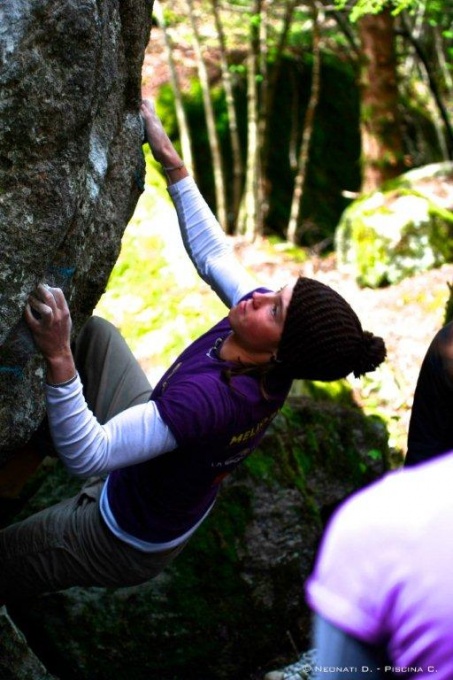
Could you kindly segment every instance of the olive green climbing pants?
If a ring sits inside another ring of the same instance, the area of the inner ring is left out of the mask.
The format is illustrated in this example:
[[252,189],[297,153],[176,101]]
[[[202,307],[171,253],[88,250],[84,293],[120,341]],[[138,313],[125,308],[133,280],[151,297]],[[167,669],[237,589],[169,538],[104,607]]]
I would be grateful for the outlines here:
[[[17,600],[74,586],[95,586],[116,587],[136,585],[153,578],[184,548],[184,544],[163,552],[145,554],[115,537],[105,524],[99,509],[99,500],[104,481],[98,478],[88,481],[76,496],[41,511],[0,531],[0,603]],[[87,403],[102,424],[118,413],[133,405],[143,403],[149,399],[152,389],[146,376],[121,336],[111,323],[93,316],[83,328],[73,348],[75,360],[82,382]]]

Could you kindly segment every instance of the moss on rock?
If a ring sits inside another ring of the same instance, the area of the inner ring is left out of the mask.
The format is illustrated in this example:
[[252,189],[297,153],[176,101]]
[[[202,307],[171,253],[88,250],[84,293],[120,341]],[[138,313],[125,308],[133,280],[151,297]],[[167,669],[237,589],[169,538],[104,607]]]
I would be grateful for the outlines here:
[[351,204],[343,214],[336,231],[336,249],[339,268],[353,273],[355,279],[360,285],[374,287],[397,283],[407,276],[451,262],[453,256],[453,163],[443,163],[412,171],[387,184],[380,191],[361,198]]

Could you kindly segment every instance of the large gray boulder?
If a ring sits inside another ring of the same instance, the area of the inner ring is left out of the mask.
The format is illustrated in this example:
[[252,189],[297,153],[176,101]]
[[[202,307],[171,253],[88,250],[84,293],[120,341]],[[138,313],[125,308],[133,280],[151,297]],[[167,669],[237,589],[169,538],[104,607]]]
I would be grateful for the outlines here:
[[69,301],[76,330],[91,313],[103,291],[118,254],[123,232],[131,216],[143,186],[144,162],[141,146],[141,125],[138,111],[141,94],[141,68],[151,26],[152,0],[2,0],[0,7],[0,425],[0,464],[10,457],[13,449],[26,441],[42,417],[44,410],[42,394],[43,364],[21,319],[28,295],[42,279],[63,288]]
[[354,201],[343,214],[336,231],[336,250],[338,269],[351,274],[360,285],[374,288],[383,285],[395,284],[407,277],[453,261],[453,162],[445,162],[425,166],[412,170],[383,186],[381,190]]

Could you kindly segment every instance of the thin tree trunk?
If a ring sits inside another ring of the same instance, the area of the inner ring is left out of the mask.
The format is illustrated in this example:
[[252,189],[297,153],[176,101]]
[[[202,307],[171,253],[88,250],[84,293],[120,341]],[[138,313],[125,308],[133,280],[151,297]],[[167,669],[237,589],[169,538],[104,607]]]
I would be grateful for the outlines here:
[[427,80],[430,91],[435,103],[444,127],[444,135],[439,137],[440,144],[443,154],[446,159],[453,159],[453,128],[450,120],[450,116],[444,103],[441,96],[438,85],[432,71],[432,66],[422,47],[420,40],[417,39],[417,35],[412,32],[403,18],[403,22],[404,30],[403,34],[413,47],[421,65],[421,77],[425,76]]
[[263,91],[263,108],[265,112],[266,128],[264,132],[263,139],[264,146],[263,155],[264,161],[263,166],[267,166],[267,159],[270,142],[267,130],[269,126],[270,116],[274,107],[276,93],[278,82],[281,76],[283,57],[283,52],[286,46],[289,32],[295,9],[297,5],[297,0],[286,0],[285,5],[285,13],[283,19],[282,28],[279,35],[272,68],[264,81],[266,86]]
[[293,17],[295,9],[297,5],[297,0],[286,0],[285,5],[285,11],[278,42],[275,52],[275,56],[272,69],[270,74],[266,80],[266,110],[268,113],[272,111],[274,105],[276,92],[278,81],[281,75],[282,59]]
[[259,44],[257,24],[261,15],[261,0],[255,0],[254,11],[254,17],[250,25],[250,43],[247,61],[247,149],[247,156],[245,189],[242,200],[238,223],[239,227],[239,233],[244,234],[249,241],[253,241],[257,235],[262,233],[260,205],[259,199],[260,173],[260,166],[258,136],[258,84]]
[[358,22],[362,48],[361,93],[361,108],[360,115],[362,150],[362,192],[371,192],[380,187],[383,182],[404,172],[402,136],[398,112],[398,91],[396,61],[394,46],[394,28],[393,17],[389,8],[375,15],[364,15]]
[[335,20],[339,28],[346,38],[351,49],[354,55],[357,59],[360,57],[360,49],[357,43],[355,32],[352,30],[350,22],[342,11],[336,10],[331,4],[330,0],[323,0],[323,4],[326,10],[329,11]]
[[288,154],[290,168],[295,173],[297,172],[299,155],[298,152],[298,143],[300,132],[300,100],[298,78],[294,73],[292,69],[290,73],[292,84],[291,86],[293,94],[291,103],[290,132]]
[[[426,4],[422,4],[416,9],[413,10],[417,12],[414,17],[409,19],[404,12],[400,15],[400,20],[403,27],[404,28],[403,37],[409,37],[409,34],[414,39],[418,41],[422,32],[422,30],[425,24]],[[411,73],[413,69],[418,69],[418,66],[416,58],[416,52],[414,51],[406,58],[405,67],[408,73]]]
[[258,130],[257,109],[257,100],[256,81],[255,74],[256,70],[255,55],[250,53],[247,60],[248,89],[247,102],[248,100],[247,153],[245,187],[242,199],[238,222],[239,233],[245,235],[250,242],[254,240],[257,233],[257,225],[259,222],[259,208],[257,198],[257,180],[259,164]]
[[256,179],[256,200],[259,207],[259,221],[256,225],[255,235],[263,235],[265,218],[269,210],[269,200],[266,186],[265,159],[266,155],[265,146],[266,132],[269,113],[269,41],[269,11],[272,0],[260,0],[259,4],[260,20],[258,24],[256,52],[257,52],[258,76],[256,84],[257,92],[257,130],[258,164],[259,172]]
[[451,94],[453,87],[453,80],[452,75],[449,69],[449,65],[446,60],[444,48],[438,25],[432,28],[434,35],[434,41],[436,53],[438,55],[440,71],[441,71],[448,93]]
[[190,174],[194,174],[193,159],[190,138],[190,132],[183,104],[181,89],[173,56],[173,44],[167,28],[163,10],[159,0],[154,0],[153,11],[153,15],[162,31],[169,67],[171,82],[175,100],[175,107],[181,143],[182,156],[186,166]]
[[229,231],[235,232],[236,230],[244,176],[244,171],[238,125],[234,99],[233,86],[231,75],[228,64],[226,42],[223,26],[217,0],[211,0],[214,13],[215,23],[219,41],[220,51],[220,60],[223,84],[225,92],[228,121],[232,154],[233,176],[232,201],[232,209],[229,218],[230,227]]
[[297,230],[299,222],[304,188],[308,166],[310,146],[313,133],[315,114],[319,99],[321,74],[321,45],[320,30],[316,2],[312,2],[313,28],[313,62],[310,95],[305,117],[302,139],[299,155],[298,170],[295,180],[289,221],[287,231],[287,240],[291,243],[295,244],[297,240]]
[[259,127],[259,142],[262,172],[262,184],[261,193],[263,198],[261,202],[262,210],[262,222],[265,223],[269,208],[269,201],[267,185],[269,162],[269,154],[272,141],[269,134],[270,124],[274,107],[278,82],[281,75],[281,71],[283,59],[283,55],[297,2],[297,0],[285,0],[285,11],[279,36],[271,68],[267,68],[267,49],[266,52],[266,69],[263,73],[262,84],[262,99],[260,109],[261,113]]
[[194,44],[194,48],[197,59],[197,66],[203,98],[207,129],[212,158],[215,187],[216,205],[216,211],[217,217],[220,223],[225,230],[227,229],[227,219],[222,157],[220,145],[215,123],[215,119],[210,91],[209,80],[206,65],[203,58],[200,36],[194,11],[193,0],[186,0],[190,20],[193,33]]

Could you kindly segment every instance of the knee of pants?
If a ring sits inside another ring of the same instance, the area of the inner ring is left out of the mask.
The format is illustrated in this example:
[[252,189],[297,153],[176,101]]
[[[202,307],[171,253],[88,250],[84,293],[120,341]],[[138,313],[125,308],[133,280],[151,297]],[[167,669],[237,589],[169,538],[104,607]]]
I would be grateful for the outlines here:
[[100,317],[94,315],[87,320],[82,327],[72,345],[72,349],[78,370],[82,369],[87,357],[90,352],[95,351],[95,347],[98,352],[101,346],[108,347],[109,339],[113,336],[120,336],[118,329],[110,322]]
[[81,338],[83,335],[87,335],[91,336],[95,334],[102,333],[117,333],[119,332],[115,326],[110,322],[103,318],[95,315],[93,315],[85,322],[81,329],[77,338]]

